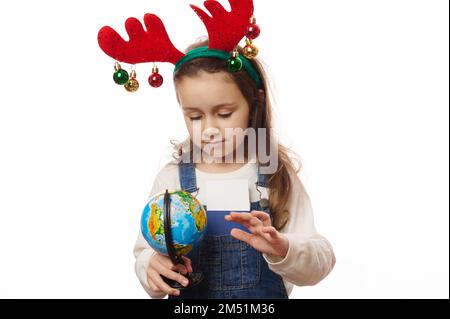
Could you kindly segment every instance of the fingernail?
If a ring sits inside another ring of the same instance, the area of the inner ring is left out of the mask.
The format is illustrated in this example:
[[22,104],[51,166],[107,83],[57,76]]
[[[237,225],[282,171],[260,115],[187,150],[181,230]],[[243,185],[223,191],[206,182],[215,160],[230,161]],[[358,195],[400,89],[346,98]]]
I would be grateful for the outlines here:
[[183,280],[183,285],[186,286],[190,283],[189,282],[188,280]]

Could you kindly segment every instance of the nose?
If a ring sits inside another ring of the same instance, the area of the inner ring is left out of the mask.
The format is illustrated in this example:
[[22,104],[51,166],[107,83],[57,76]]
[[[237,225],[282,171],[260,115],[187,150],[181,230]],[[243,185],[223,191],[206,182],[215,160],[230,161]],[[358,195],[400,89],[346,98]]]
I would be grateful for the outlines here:
[[205,125],[202,132],[202,140],[207,141],[214,140],[218,139],[216,138],[220,133],[220,131],[216,126],[215,120],[208,116],[206,116],[203,124]]
[[217,140],[219,135],[220,135],[220,131],[218,128],[212,127],[207,127],[203,130],[202,135],[202,140],[205,141],[210,141]]

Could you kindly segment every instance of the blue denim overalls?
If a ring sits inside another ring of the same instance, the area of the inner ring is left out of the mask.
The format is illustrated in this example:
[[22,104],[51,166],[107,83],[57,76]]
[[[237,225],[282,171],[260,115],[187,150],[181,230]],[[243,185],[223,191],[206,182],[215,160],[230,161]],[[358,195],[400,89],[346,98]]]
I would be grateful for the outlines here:
[[[192,260],[194,272],[202,272],[205,278],[201,284],[181,291],[180,296],[169,296],[169,299],[288,299],[282,277],[270,270],[262,254],[247,244],[232,237],[229,232],[233,227],[242,228],[238,224],[225,221],[222,214],[221,219],[211,218],[208,213],[208,223],[206,235],[199,248],[186,256]],[[182,189],[190,193],[195,193],[197,189],[195,163],[179,163],[180,184]],[[251,204],[251,210],[262,210],[270,214],[268,208],[263,209],[258,201]],[[265,176],[258,172],[258,186],[266,187]]]

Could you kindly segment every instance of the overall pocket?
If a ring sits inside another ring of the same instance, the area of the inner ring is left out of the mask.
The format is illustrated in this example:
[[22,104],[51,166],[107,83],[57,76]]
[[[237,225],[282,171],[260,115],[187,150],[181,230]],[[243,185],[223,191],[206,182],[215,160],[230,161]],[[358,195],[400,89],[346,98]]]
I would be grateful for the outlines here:
[[206,236],[201,245],[199,256],[199,271],[204,273],[209,289],[214,290],[228,290],[248,288],[256,286],[260,282],[261,262],[261,258],[260,253],[247,244],[236,239],[229,235],[223,236]]

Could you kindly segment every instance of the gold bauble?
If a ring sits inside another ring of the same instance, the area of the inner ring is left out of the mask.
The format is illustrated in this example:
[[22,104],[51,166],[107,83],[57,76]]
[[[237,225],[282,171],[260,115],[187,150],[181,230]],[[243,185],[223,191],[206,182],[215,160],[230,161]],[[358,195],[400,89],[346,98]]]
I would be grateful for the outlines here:
[[135,78],[131,78],[124,86],[126,90],[127,91],[132,93],[137,91],[139,88],[139,83]]
[[243,55],[248,59],[252,59],[256,58],[259,52],[259,49],[253,44],[247,44],[243,49]]

